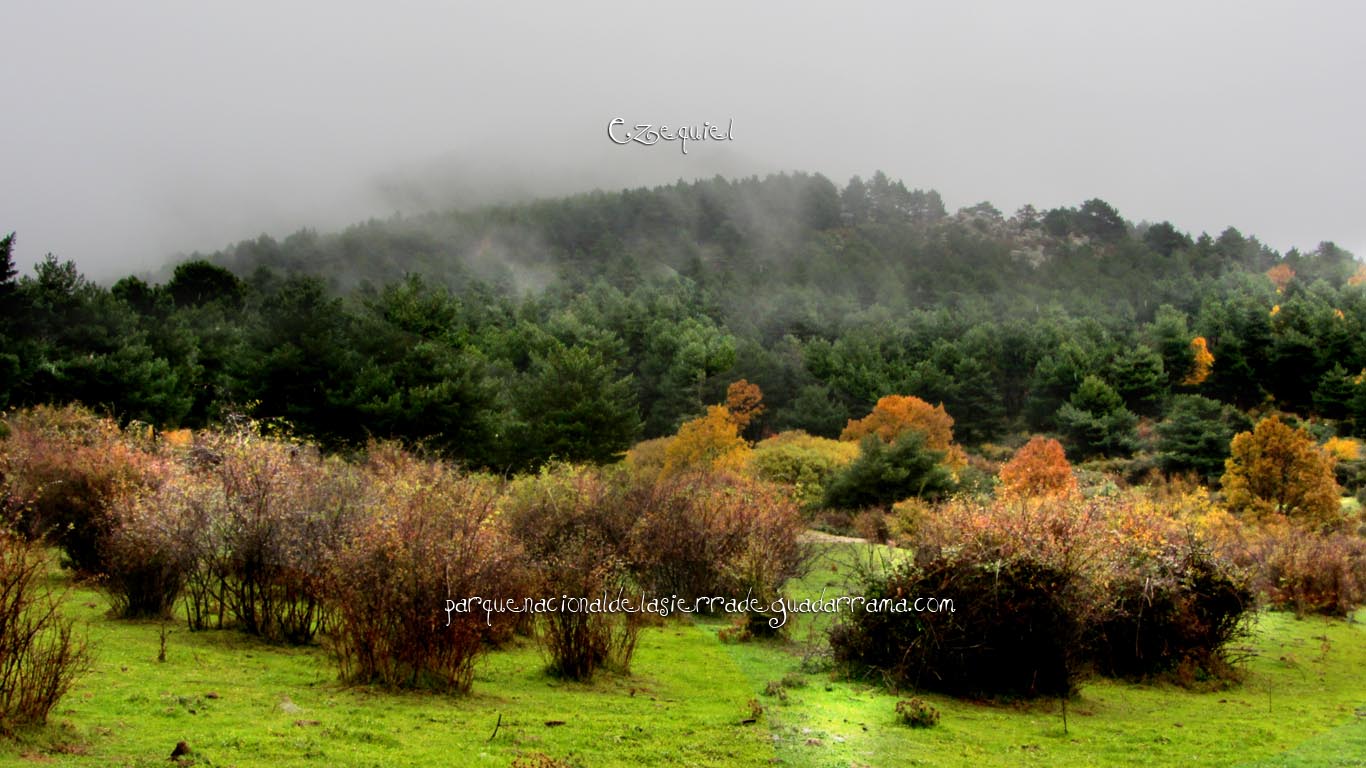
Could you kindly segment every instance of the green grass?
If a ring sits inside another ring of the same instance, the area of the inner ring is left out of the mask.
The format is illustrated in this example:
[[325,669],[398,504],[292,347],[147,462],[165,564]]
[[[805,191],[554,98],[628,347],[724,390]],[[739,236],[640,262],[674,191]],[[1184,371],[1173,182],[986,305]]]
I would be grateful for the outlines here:
[[[943,716],[935,729],[911,729],[898,724],[894,709],[898,697],[862,683],[799,671],[806,640],[817,637],[827,617],[800,617],[788,643],[721,643],[716,636],[724,621],[673,622],[644,630],[630,676],[605,676],[590,684],[563,683],[543,674],[544,659],[530,643],[482,659],[470,696],[399,694],[337,684],[334,669],[323,650],[270,647],[233,632],[192,633],[171,624],[166,663],[159,663],[160,624],[107,619],[107,601],[95,591],[73,591],[69,610],[85,627],[96,654],[95,667],[54,711],[50,727],[0,746],[0,765],[161,766],[178,740],[188,741],[197,765],[228,766],[508,766],[517,756],[543,753],[580,766],[709,765],[869,766],[1126,765],[1366,766],[1366,625],[1263,613],[1255,632],[1242,683],[1222,691],[1194,692],[1167,685],[1148,686],[1095,680],[1069,706],[1066,734],[1057,701],[1015,706],[966,702],[923,695]],[[828,545],[810,575],[792,587],[793,595],[844,594],[855,562],[866,560],[866,546]],[[756,723],[746,725],[753,699],[763,709]],[[779,696],[765,689],[786,677],[789,685]]]

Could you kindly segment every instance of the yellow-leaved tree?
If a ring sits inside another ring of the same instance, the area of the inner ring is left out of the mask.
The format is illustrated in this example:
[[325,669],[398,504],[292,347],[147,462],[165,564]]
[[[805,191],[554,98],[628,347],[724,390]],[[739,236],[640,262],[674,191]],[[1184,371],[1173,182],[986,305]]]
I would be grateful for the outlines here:
[[714,405],[708,407],[705,415],[682,424],[677,433],[665,446],[662,476],[670,476],[689,471],[742,471],[748,464],[752,450],[740,434],[739,427],[730,411],[724,406]]
[[1339,498],[1341,493],[1334,476],[1334,457],[1318,447],[1308,432],[1302,428],[1296,429],[1282,422],[1279,416],[1273,415],[1260,421],[1252,432],[1241,432],[1231,441],[1231,454],[1225,464],[1226,470],[1221,481],[1227,505],[1232,512],[1257,515],[1276,514],[1312,524],[1327,526],[1341,520]]
[[1202,336],[1197,336],[1190,341],[1190,349],[1192,362],[1190,370],[1180,383],[1185,386],[1198,386],[1208,378],[1212,372],[1215,359],[1213,355],[1208,349],[1207,340]]

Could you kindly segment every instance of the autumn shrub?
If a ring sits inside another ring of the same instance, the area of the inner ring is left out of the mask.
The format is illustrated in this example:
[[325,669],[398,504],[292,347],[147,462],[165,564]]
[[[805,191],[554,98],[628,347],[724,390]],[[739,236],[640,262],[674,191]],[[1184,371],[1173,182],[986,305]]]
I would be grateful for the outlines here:
[[122,618],[157,618],[169,616],[196,564],[195,551],[203,531],[187,518],[183,507],[171,502],[195,481],[188,472],[171,466],[167,468],[162,480],[156,487],[123,494],[115,503],[115,521],[105,549],[106,569],[100,586],[109,595],[114,613]]
[[362,510],[353,533],[338,550],[328,570],[327,593],[334,608],[327,641],[343,679],[397,687],[468,691],[477,657],[488,648],[484,640],[494,631],[482,611],[445,612],[446,601],[477,597],[493,600],[520,600],[526,596],[523,551],[498,520],[499,487],[493,480],[461,474],[443,463],[422,461],[392,448],[370,454],[361,500]]
[[742,436],[735,418],[725,406],[708,406],[705,415],[681,424],[677,433],[665,446],[661,478],[696,472],[719,472],[736,473],[746,469],[753,451]]
[[810,527],[815,530],[838,536],[853,536],[858,535],[854,527],[855,515],[846,510],[819,508],[813,512],[811,516]]
[[793,498],[799,504],[810,507],[819,503],[831,478],[842,468],[852,462],[858,455],[858,447],[855,443],[812,436],[803,431],[795,430],[781,433],[755,444],[750,465],[755,476],[766,481],[783,484],[791,488]]
[[166,500],[184,525],[197,531],[191,587],[192,617],[222,619],[224,611],[237,628],[272,641],[300,644],[311,641],[326,622],[325,578],[327,563],[349,536],[359,512],[360,480],[356,472],[339,459],[323,459],[313,448],[263,437],[252,429],[246,428],[202,436],[191,456],[206,485],[177,491]]
[[1347,616],[1366,602],[1366,539],[1348,532],[1317,532],[1310,535],[1275,536],[1263,552],[1261,560],[1266,595],[1272,606],[1291,610],[1298,614],[1315,613],[1337,616]]
[[[544,468],[539,474],[514,481],[505,500],[504,521],[526,551],[535,595],[549,597],[565,596],[580,601],[621,598],[637,601],[640,594],[629,571],[629,538],[634,519],[624,500],[625,485],[619,472],[607,477],[604,471],[562,465]],[[549,657],[552,674],[574,679],[589,679],[600,667],[628,670],[642,619],[641,614],[592,612],[561,604],[541,617],[541,644]]]
[[1043,560],[1023,555],[999,561],[979,553],[945,550],[904,561],[882,576],[866,576],[862,596],[870,601],[927,598],[952,601],[953,612],[909,614],[869,611],[851,611],[831,630],[830,643],[835,659],[859,674],[890,683],[893,688],[931,689],[958,695],[979,696],[1011,695],[1022,696],[1063,695],[1073,692],[1080,672],[1072,660],[1083,629],[1068,599],[1073,597],[1074,576]]
[[1079,494],[1078,485],[1062,446],[1058,441],[1040,436],[1035,436],[1023,446],[1000,468],[997,494],[1004,499],[1041,498],[1071,498]]
[[1252,573],[1255,587],[1265,598],[1270,607],[1300,614],[1349,615],[1366,602],[1366,539],[1355,531],[1344,528],[1326,531],[1305,526],[1283,517],[1252,520],[1239,519],[1226,513],[1215,513],[1202,522],[1217,550]]
[[626,452],[624,463],[631,475],[637,482],[646,483],[653,483],[660,475],[664,467],[666,451],[673,437],[668,436],[641,441]]
[[1092,651],[1097,670],[1104,675],[1131,678],[1142,678],[1182,669],[1208,676],[1227,674],[1226,652],[1231,642],[1247,634],[1247,621],[1256,603],[1250,580],[1241,570],[1214,555],[1208,547],[1192,539],[1172,538],[1161,542],[1155,552],[1128,551],[1106,580],[1107,606],[1093,631]]
[[49,713],[90,664],[85,643],[74,634],[72,621],[63,618],[58,610],[62,599],[47,588],[49,561],[41,544],[31,542],[0,525],[0,735],[7,735],[20,728],[44,723]]
[[1084,668],[1086,631],[1098,601],[1092,569],[1097,562],[1094,510],[1079,505],[1045,504],[983,506],[957,502],[941,506],[918,524],[915,556],[863,575],[863,596],[869,600],[929,598],[952,601],[952,610],[915,613],[858,610],[844,614],[832,629],[830,640],[835,658],[855,671],[888,681],[895,687],[926,688],[959,695],[1055,696],[1072,694]]
[[854,530],[859,537],[871,543],[886,544],[891,536],[888,515],[883,509],[874,508],[861,511],[854,518],[853,524]]
[[116,499],[154,483],[161,464],[134,436],[125,436],[112,420],[103,419],[78,406],[53,407],[39,406],[12,415],[6,419],[11,433],[0,445],[0,476],[5,480],[6,516],[16,529],[33,538],[43,538],[62,549],[66,564],[82,575],[93,576],[105,573],[106,543],[115,525],[113,506]]
[[[688,600],[702,596],[752,597],[768,605],[778,596],[785,581],[803,572],[810,554],[799,538],[805,526],[793,503],[778,486],[739,477],[710,473],[670,478],[653,485],[633,484],[624,498],[636,521],[631,531],[630,552],[632,568],[643,588],[654,595],[677,595]],[[767,612],[756,611],[749,619],[755,635],[774,634]]]
[[1115,675],[1144,676],[1185,664],[1219,672],[1230,640],[1238,636],[1253,606],[1251,592],[1237,571],[1185,533],[1182,524],[1128,498],[1088,500],[1037,499],[986,505],[961,500],[914,512],[914,557],[863,575],[864,596],[871,599],[930,598],[952,600],[953,611],[902,613],[855,611],[844,614],[831,633],[832,650],[850,669],[903,686],[934,689],[959,695],[1053,696],[1070,694],[1083,676],[1093,670]]
[[887,519],[888,533],[888,541],[897,544],[914,542],[919,527],[928,515],[933,514],[933,508],[930,503],[922,499],[913,498],[900,501],[893,505]]

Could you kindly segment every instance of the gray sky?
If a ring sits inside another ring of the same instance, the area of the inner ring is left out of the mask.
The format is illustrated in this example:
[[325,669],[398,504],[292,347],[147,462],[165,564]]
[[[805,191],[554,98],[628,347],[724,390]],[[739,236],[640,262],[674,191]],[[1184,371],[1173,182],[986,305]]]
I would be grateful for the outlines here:
[[[821,171],[838,183],[880,169],[914,187],[939,189],[951,210],[987,199],[1008,214],[1027,201],[1043,208],[1102,197],[1132,221],[1166,219],[1195,234],[1234,225],[1280,250],[1331,240],[1366,257],[1363,120],[1366,116],[1366,4],[1351,2],[909,2],[878,4],[643,3],[195,2],[93,2],[0,0],[0,162],[0,231],[17,230],[23,268],[50,251],[99,279],[147,269],[179,253],[214,249],[264,232],[280,237],[307,225],[326,231],[372,216],[494,199],[783,170]],[[692,144],[685,158],[675,144],[614,146],[605,131],[611,118],[675,125],[733,121],[734,141]]]

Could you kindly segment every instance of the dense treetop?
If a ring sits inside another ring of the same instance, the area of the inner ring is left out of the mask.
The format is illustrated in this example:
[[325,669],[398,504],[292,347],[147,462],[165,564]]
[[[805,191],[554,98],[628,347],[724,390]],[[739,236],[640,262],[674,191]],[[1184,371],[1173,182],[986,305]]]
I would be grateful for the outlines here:
[[299,433],[333,447],[355,446],[372,436],[409,438],[477,466],[514,470],[555,458],[607,461],[639,438],[668,434],[726,398],[727,386],[743,377],[762,389],[766,408],[745,429],[750,436],[797,428],[833,438],[887,395],[914,396],[948,411],[957,442],[972,446],[1023,430],[1057,433],[1074,459],[1154,448],[1168,466],[1214,475],[1223,457],[1184,454],[1233,428],[1224,409],[1273,408],[1330,420],[1342,434],[1366,432],[1366,273],[1352,255],[1327,242],[1312,251],[1279,254],[1235,229],[1193,237],[1170,223],[1131,223],[1100,198],[1045,212],[1026,206],[1008,217],[986,202],[949,214],[936,192],[910,189],[880,173],[839,187],[821,175],[798,174],[691,183],[368,222],[332,235],[303,231],[278,241],[265,236],[177,264],[158,278],[125,277],[108,288],[86,281],[73,264],[50,257],[22,278],[15,274],[6,237],[0,272],[0,407],[76,399],[125,419],[196,428],[237,412],[286,421]]

